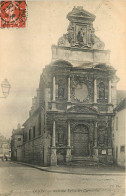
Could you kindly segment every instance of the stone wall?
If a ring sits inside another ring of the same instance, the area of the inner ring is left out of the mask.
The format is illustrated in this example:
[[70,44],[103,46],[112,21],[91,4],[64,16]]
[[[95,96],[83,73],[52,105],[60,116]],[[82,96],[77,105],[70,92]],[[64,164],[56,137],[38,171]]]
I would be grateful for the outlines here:
[[[39,136],[41,135],[41,115],[39,110],[37,111],[30,117],[29,118],[24,124],[24,140],[25,142],[29,141],[29,140]],[[33,136],[33,129],[35,126],[35,136]],[[29,130],[31,130],[31,135],[30,137],[32,138],[29,138]]]
[[[44,139],[43,141],[42,136],[39,137],[35,139],[31,139],[33,140],[26,142],[21,146],[18,148],[17,159],[17,160],[22,161],[27,163],[31,163],[40,165],[44,166]],[[20,152],[22,151],[22,156]]]
[[[46,117],[44,108],[41,108],[41,110],[37,111],[25,122],[24,127],[25,125],[24,132],[25,138],[24,142],[22,146],[22,161],[26,162],[31,163],[42,165],[49,165],[49,142],[48,142],[49,140],[46,133]],[[29,138],[29,130],[31,134]],[[35,135],[34,132],[33,132],[35,129]]]
[[113,120],[113,145],[114,149],[113,147],[114,153],[114,160],[117,165],[125,167],[126,166],[125,159],[126,155],[125,148],[125,142],[126,126],[126,109],[124,109],[122,110],[117,112]]
[[98,63],[104,63],[109,64],[110,52],[111,51],[105,50],[95,50],[79,49],[66,47],[59,47],[54,45],[52,48],[52,62],[60,59],[69,61],[71,63],[76,67],[76,66],[80,66],[85,63],[89,62],[93,64],[94,65]]
[[18,161],[22,161],[23,159],[22,146],[18,146],[16,150],[16,160]]

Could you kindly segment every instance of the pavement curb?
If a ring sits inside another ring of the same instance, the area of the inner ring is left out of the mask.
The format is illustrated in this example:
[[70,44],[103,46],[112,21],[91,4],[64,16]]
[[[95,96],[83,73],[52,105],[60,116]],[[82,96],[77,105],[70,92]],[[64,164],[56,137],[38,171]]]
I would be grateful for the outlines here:
[[77,173],[65,171],[60,170],[62,171],[53,170],[55,169],[49,170],[49,168],[50,167],[46,168],[39,166],[26,163],[23,162],[11,161],[13,163],[19,164],[31,167],[37,169],[41,170],[42,171],[56,173],[65,174],[80,175],[92,175],[93,176],[98,175],[96,176],[101,175],[103,176],[104,175],[110,176],[108,175],[115,175],[118,176],[116,175],[120,176],[125,175],[125,171],[121,173],[83,173],[85,174],[81,173]]

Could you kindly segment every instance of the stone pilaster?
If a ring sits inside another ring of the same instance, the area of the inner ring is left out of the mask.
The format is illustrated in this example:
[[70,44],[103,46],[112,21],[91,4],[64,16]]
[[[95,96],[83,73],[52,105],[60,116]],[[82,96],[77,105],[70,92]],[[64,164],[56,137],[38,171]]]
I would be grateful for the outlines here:
[[51,157],[50,161],[50,165],[53,166],[57,165],[57,160],[56,149],[57,148],[53,147],[51,149],[51,155],[50,159]]
[[70,144],[71,146],[70,141],[70,135],[71,137],[70,128],[70,121],[68,121],[68,143],[67,141],[68,148],[66,150],[66,162],[72,161],[71,160],[72,158],[71,153],[71,149]]
[[70,121],[68,121],[68,147],[70,147]]
[[109,90],[108,99],[108,103],[111,104],[111,80],[109,80]]
[[56,110],[56,101],[55,103],[56,95],[56,91],[55,80],[55,76],[53,76],[53,92],[52,105],[52,110]]
[[66,151],[66,162],[70,162],[72,158],[71,153],[71,148],[67,148]]
[[97,141],[97,122],[95,122],[94,133],[94,146],[93,159],[96,161],[98,161],[98,154]]
[[55,145],[56,142],[55,141],[55,130],[56,128],[55,121],[53,121],[53,128],[52,141],[52,147],[55,147],[56,143]]
[[53,101],[55,101],[55,76],[53,76]]
[[95,122],[95,127],[94,140],[94,146],[97,147],[97,122]]
[[96,79],[94,79],[94,103],[97,103],[97,86]]
[[56,148],[56,141],[55,137],[56,125],[54,120],[53,123],[53,128],[52,141],[51,154],[50,166],[51,165],[57,165],[57,161]]
[[70,100],[70,77],[68,77],[68,103]]

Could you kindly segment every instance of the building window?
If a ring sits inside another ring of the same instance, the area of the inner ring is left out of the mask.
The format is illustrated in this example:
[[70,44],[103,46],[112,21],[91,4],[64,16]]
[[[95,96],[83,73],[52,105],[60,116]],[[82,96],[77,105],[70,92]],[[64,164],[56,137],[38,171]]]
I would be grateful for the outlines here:
[[29,140],[31,140],[31,129],[29,129]]
[[35,126],[33,126],[33,138],[35,138]]
[[120,152],[125,152],[125,146],[120,146]]
[[105,86],[103,82],[100,82],[99,87],[99,99],[105,99]]
[[24,140],[27,141],[27,131],[24,135]]
[[116,132],[118,129],[118,117],[116,117]]
[[21,141],[21,138],[18,138],[18,141]]

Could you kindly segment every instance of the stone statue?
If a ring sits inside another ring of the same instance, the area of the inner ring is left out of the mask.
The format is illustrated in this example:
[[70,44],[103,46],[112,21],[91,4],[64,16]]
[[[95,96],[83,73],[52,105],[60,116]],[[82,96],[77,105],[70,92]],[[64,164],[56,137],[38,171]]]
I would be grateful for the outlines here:
[[77,38],[78,43],[80,47],[84,45],[83,36],[82,32],[80,31],[78,31]]
[[58,41],[58,46],[71,47],[75,47],[91,49],[98,49],[103,50],[105,45],[104,44],[94,33],[93,22],[95,20],[95,16],[88,12],[82,9],[84,8],[80,7],[74,8],[76,7],[74,7],[72,11],[73,12],[68,13],[67,17],[70,22],[68,27],[67,29],[67,33],[62,36]]

